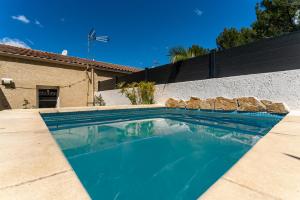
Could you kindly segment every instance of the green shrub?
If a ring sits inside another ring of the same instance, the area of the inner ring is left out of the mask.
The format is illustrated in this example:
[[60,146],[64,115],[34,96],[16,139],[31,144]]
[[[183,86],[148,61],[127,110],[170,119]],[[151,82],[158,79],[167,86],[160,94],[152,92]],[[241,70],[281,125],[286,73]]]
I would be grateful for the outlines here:
[[137,88],[136,90],[137,83],[133,82],[134,83],[127,84],[123,82],[118,84],[118,88],[119,88],[121,93],[127,97],[130,101],[132,105],[137,105],[138,103]]
[[156,103],[154,101],[155,83],[153,82],[142,81],[138,83],[134,82],[129,84],[123,83],[118,84],[118,88],[119,88],[121,93],[127,97],[130,101],[132,105],[143,104],[152,104]]
[[138,91],[141,105],[142,104],[152,104],[156,103],[154,101],[155,83],[153,82],[149,82],[143,81],[139,83],[138,84]]
[[100,106],[105,106],[106,104],[104,100],[105,99],[103,99],[101,94],[98,95],[100,96],[95,96],[95,105]]

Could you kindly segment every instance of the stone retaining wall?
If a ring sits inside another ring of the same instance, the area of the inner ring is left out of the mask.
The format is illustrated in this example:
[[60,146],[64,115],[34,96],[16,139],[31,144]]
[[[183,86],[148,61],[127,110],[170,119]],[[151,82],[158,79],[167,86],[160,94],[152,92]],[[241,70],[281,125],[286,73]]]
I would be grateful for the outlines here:
[[189,101],[180,100],[176,100],[170,97],[165,103],[166,107],[175,108],[199,109],[206,110],[216,110],[231,111],[254,112],[267,112],[271,113],[284,114],[288,113],[288,107],[283,103],[279,103],[266,100],[259,100],[254,97],[242,97],[231,99],[221,97],[205,99],[201,99],[196,97],[191,97]]

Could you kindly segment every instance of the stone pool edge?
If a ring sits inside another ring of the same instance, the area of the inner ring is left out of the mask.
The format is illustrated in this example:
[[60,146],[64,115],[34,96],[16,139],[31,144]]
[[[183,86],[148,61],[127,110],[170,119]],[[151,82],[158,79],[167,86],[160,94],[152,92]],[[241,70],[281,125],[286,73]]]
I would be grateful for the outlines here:
[[285,199],[294,200],[299,199],[300,193],[300,124],[300,111],[292,111],[287,115],[277,124],[261,139],[228,171],[202,195],[199,198],[199,200],[212,200],[237,199],[250,200],[254,199],[259,200]]
[[[165,107],[162,105],[151,105],[131,106],[125,105],[123,106],[86,107],[51,109],[11,110],[0,111],[0,199],[90,199],[88,194],[64,156],[41,117],[40,113],[70,112],[83,111],[140,108],[152,108]],[[296,199],[300,194],[300,172],[300,154],[300,148],[296,149],[300,144],[300,111],[292,111],[281,121],[244,156],[224,175],[203,194],[199,199],[203,200],[232,199]]]
[[141,108],[154,108],[165,107],[161,105],[145,105],[131,106],[125,105],[123,106],[106,106],[84,107],[75,107],[48,109],[22,109],[6,110],[0,111],[0,199],[54,199],[65,200],[69,199],[76,200],[86,200],[91,199],[89,195],[83,186],[62,152],[39,113],[73,112],[82,111],[105,110]]

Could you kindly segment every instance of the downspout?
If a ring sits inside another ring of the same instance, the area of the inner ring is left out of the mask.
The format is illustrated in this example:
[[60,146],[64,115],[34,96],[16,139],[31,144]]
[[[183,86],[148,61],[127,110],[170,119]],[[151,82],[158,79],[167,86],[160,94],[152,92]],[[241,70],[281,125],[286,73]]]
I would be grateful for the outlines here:
[[85,73],[86,73],[87,81],[87,91],[86,102],[86,106],[90,105],[89,104],[89,86],[91,81],[89,75],[89,70],[88,72],[89,68],[89,64],[86,68]]
[[95,93],[94,95],[95,91],[95,85],[94,87],[95,83],[94,85],[95,80],[94,75],[94,67],[92,67],[91,71],[92,75],[92,78],[91,76],[92,80],[92,92],[93,98],[92,101],[94,107],[95,105]]

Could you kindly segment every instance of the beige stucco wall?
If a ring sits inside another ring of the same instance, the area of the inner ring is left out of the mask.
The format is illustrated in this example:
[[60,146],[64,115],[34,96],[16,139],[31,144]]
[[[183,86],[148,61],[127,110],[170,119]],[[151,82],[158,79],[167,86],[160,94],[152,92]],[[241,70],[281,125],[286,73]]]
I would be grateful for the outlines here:
[[[0,56],[0,78],[12,78],[16,88],[8,88],[1,84],[0,85],[0,110],[12,108],[12,109],[19,108],[23,108],[24,99],[28,99],[29,103],[28,108],[34,108],[38,107],[37,96],[37,86],[54,86],[59,88],[60,107],[71,107],[91,105],[93,97],[92,90],[92,83],[89,82],[88,75],[91,79],[91,72],[86,73],[85,68],[51,63],[14,58]],[[97,82],[120,74],[112,72],[100,71],[95,72],[95,91],[97,91]]]

